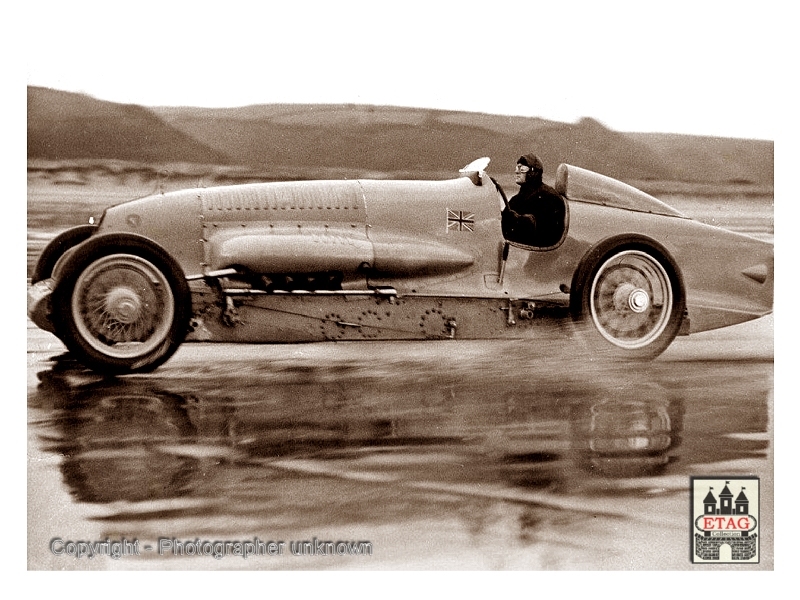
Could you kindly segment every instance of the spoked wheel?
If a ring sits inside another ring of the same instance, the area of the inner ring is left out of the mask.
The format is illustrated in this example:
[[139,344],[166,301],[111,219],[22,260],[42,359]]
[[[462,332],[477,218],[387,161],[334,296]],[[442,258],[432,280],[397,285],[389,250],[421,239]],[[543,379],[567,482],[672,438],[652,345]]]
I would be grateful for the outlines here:
[[134,243],[122,248],[116,246],[112,254],[97,244],[87,249],[79,248],[64,269],[65,277],[58,284],[53,304],[54,314],[65,337],[64,341],[82,362],[95,369],[111,373],[120,373],[151,370],[168,359],[186,336],[188,313],[188,288],[179,268],[165,254],[142,243]]
[[598,261],[582,288],[579,319],[586,325],[591,325],[588,335],[593,336],[600,346],[613,351],[616,355],[634,358],[653,358],[665,350],[677,334],[680,326],[685,304],[679,280],[670,262],[644,249],[633,248],[614,251]]

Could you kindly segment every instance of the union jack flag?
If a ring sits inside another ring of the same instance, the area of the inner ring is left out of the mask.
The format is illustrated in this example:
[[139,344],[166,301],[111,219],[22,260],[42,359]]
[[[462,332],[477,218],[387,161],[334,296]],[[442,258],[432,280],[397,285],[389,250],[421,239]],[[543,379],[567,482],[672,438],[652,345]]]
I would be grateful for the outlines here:
[[474,232],[474,213],[469,213],[462,211],[454,211],[447,209],[447,230],[464,231]]

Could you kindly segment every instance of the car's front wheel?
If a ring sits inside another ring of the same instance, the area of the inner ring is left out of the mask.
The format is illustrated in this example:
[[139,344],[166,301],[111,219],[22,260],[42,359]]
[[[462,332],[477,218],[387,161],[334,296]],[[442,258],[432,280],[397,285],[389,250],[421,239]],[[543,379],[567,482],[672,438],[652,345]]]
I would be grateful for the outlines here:
[[580,286],[579,295],[573,305],[574,318],[580,323],[582,336],[591,343],[593,349],[609,351],[613,356],[650,359],[659,355],[672,343],[680,328],[685,306],[685,300],[676,269],[669,260],[654,249],[633,245],[610,251],[597,260],[587,272],[587,276]]
[[78,248],[65,265],[53,296],[53,317],[65,343],[79,361],[98,371],[114,374],[151,370],[166,361],[183,341],[187,331],[190,304],[188,287],[179,267],[165,252],[141,239],[124,239],[120,240],[93,240]]

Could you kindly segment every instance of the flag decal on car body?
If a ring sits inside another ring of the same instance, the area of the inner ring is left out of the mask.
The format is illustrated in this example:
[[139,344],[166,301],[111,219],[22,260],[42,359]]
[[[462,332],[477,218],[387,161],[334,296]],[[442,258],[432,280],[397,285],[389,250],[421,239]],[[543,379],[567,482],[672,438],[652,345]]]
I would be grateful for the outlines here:
[[453,211],[449,209],[447,211],[447,230],[466,231],[473,232],[474,220],[474,213],[469,213],[462,211]]

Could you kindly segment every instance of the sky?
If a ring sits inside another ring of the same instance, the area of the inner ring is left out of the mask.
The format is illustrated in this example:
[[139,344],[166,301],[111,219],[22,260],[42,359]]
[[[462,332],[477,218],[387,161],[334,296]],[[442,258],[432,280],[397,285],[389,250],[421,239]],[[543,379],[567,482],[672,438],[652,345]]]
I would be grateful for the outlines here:
[[30,0],[27,4],[25,56],[27,84],[85,93],[99,99],[150,106],[173,105],[221,107],[274,103],[349,103],[422,107],[538,117],[568,122],[589,116],[618,131],[655,131],[775,140],[782,127],[777,89],[787,80],[781,33],[789,17],[781,2],[691,1],[654,2],[522,1],[339,1],[270,2],[220,1],[55,2]]

